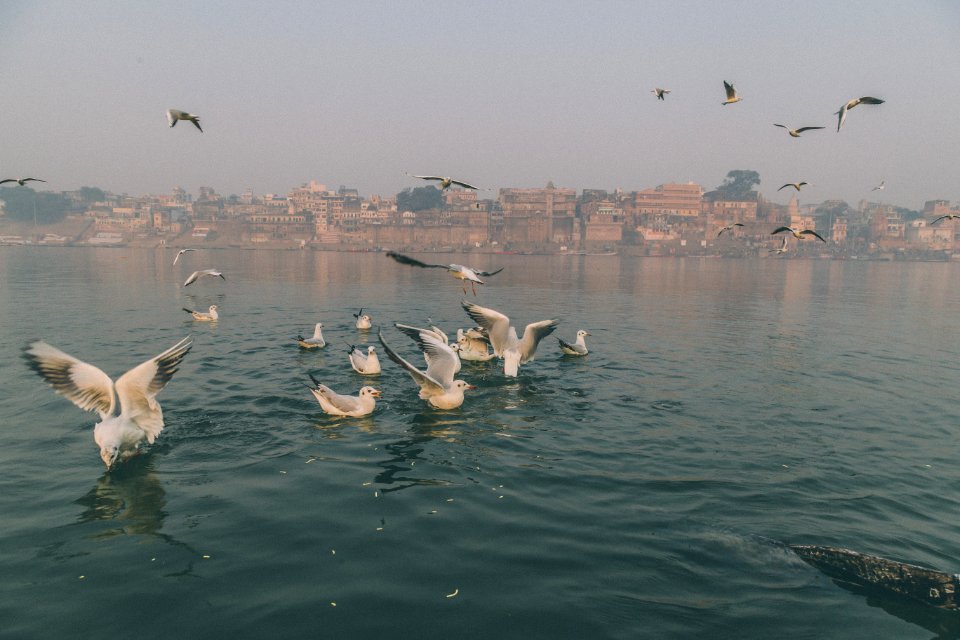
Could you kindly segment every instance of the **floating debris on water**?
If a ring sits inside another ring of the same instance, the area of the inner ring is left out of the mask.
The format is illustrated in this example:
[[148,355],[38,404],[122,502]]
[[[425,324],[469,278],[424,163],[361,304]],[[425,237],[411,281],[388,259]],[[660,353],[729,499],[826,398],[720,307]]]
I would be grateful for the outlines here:
[[457,588],[451,593],[446,595],[445,597],[448,598],[452,598],[458,595],[459,591],[459,589]]
[[202,559],[209,559],[212,557],[209,555],[204,554],[203,556],[202,554]]
[[77,578],[80,580],[84,580],[86,576],[85,575],[81,575]]

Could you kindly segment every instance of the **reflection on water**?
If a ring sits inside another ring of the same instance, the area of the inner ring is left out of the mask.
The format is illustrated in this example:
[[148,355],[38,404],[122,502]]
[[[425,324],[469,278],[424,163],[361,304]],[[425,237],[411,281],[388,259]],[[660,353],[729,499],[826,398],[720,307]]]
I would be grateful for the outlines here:
[[114,472],[105,472],[88,493],[75,501],[85,509],[78,517],[79,522],[111,521],[117,526],[112,529],[98,531],[93,538],[108,538],[120,535],[155,535],[161,530],[166,513],[162,510],[166,503],[165,492],[157,478],[150,463],[139,456],[118,467]]

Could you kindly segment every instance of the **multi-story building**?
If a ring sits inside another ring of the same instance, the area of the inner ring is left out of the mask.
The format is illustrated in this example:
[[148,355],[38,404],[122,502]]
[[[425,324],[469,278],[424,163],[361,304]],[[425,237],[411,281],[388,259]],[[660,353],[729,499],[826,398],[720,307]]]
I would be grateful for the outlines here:
[[539,189],[501,188],[499,194],[499,202],[503,217],[503,234],[511,243],[544,247],[552,244],[575,246],[579,239],[579,231],[575,225],[577,201],[575,189],[556,188],[551,181],[545,188]]

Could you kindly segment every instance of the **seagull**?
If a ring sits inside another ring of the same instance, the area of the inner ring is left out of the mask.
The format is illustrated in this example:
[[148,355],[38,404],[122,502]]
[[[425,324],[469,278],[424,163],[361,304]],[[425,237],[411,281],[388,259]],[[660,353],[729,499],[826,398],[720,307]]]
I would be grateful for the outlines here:
[[845,121],[848,110],[853,108],[862,103],[865,104],[878,105],[884,103],[884,100],[872,97],[867,96],[859,98],[851,99],[842,106],[838,112],[834,113],[838,115],[838,120],[837,131],[839,132]]
[[788,239],[787,236],[782,236],[781,243],[780,247],[768,250],[770,254],[771,253],[782,254],[788,251],[787,250]]
[[174,262],[173,260],[173,265],[176,265],[180,257],[184,254],[188,252],[196,251],[196,249],[188,248],[184,248],[179,251],[175,257]]
[[464,400],[464,391],[477,389],[463,380],[454,380],[455,371],[460,362],[454,350],[443,342],[431,331],[424,331],[419,334],[417,341],[429,362],[425,371],[421,371],[398,355],[385,343],[382,332],[378,332],[379,340],[389,358],[406,370],[420,387],[419,397],[437,409],[453,409],[461,406]]
[[217,305],[211,305],[206,313],[196,311],[185,308],[181,308],[186,312],[192,314],[194,320],[199,321],[215,322],[219,318],[217,310],[218,309]]
[[381,373],[381,366],[375,350],[374,345],[368,346],[366,355],[359,349],[353,345],[348,352],[348,358],[353,369],[358,373],[362,375],[376,375]]
[[585,344],[585,336],[590,336],[590,333],[581,329],[576,333],[576,340],[574,344],[571,344],[558,337],[560,347],[564,354],[574,356],[586,356],[589,352]]
[[741,101],[742,99],[739,95],[738,97],[736,90],[733,85],[725,81],[723,82],[726,94],[726,100],[720,104],[725,105],[735,103]]
[[811,126],[803,127],[796,129],[791,129],[785,125],[779,124],[774,124],[774,126],[779,127],[786,129],[790,136],[796,138],[800,137],[800,134],[805,131],[810,130],[824,129],[826,127],[818,126]]
[[312,338],[303,338],[301,334],[297,336],[297,341],[299,346],[306,349],[321,348],[325,347],[326,343],[322,335],[322,330],[323,326],[322,323],[316,323],[314,332]]
[[199,123],[199,116],[175,109],[168,109],[166,113],[169,124],[171,128],[174,127],[179,120],[184,120],[192,122],[201,132],[203,131]]
[[770,234],[773,235],[782,232],[790,232],[797,240],[803,240],[805,235],[813,236],[822,241],[822,242],[826,242],[822,237],[813,230],[807,229],[800,231],[798,231],[790,227],[784,226],[776,229]]
[[461,280],[463,284],[463,291],[466,295],[466,282],[470,282],[474,294],[476,297],[476,284],[485,284],[479,276],[487,277],[495,275],[502,271],[502,267],[494,271],[480,271],[467,266],[456,264],[440,264],[426,263],[393,251],[389,251],[385,254],[399,263],[424,268],[440,268],[447,269],[453,277]]
[[935,224],[941,220],[960,219],[960,215],[954,214],[947,214],[937,218],[930,223],[931,225]]
[[317,400],[325,413],[336,416],[358,417],[367,416],[374,411],[377,398],[381,397],[381,392],[373,387],[365,386],[361,388],[358,396],[350,396],[338,394],[326,386],[318,382],[312,374],[308,374],[315,387],[310,387],[311,392]]
[[794,187],[798,191],[800,191],[801,187],[808,184],[807,182],[804,181],[796,183],[787,183],[780,187],[777,191],[779,191],[787,187]]
[[359,312],[353,315],[356,319],[356,328],[360,330],[369,330],[372,326],[371,316],[367,314],[363,314],[363,308],[360,308]]
[[480,190],[481,188],[471,185],[462,181],[456,180],[450,177],[436,176],[410,176],[412,177],[430,181],[439,181],[441,186],[441,190],[446,190],[452,185],[457,185],[467,189]]
[[877,186],[872,189],[872,191],[879,190],[883,190],[885,187],[885,180],[881,180],[881,183]]
[[665,100],[665,94],[669,94],[671,91],[668,89],[656,88],[650,92],[655,94],[657,99],[661,100]]
[[200,271],[194,271],[187,279],[182,286],[186,287],[197,281],[200,278],[206,276],[219,277],[224,280],[226,280],[222,273],[214,269],[207,269]]
[[497,355],[489,350],[488,346],[490,344],[485,335],[476,329],[471,329],[466,332],[458,328],[456,345],[458,346],[458,354],[461,360],[484,362],[493,359]]
[[539,342],[555,330],[559,321],[554,319],[526,324],[522,338],[518,338],[515,326],[511,326],[509,317],[497,311],[474,304],[465,300],[460,304],[471,318],[486,330],[495,354],[505,360],[504,366],[505,376],[516,377],[520,365],[533,360]]
[[718,237],[726,231],[731,231],[735,227],[740,227],[745,226],[741,223],[733,223],[733,224],[722,227],[716,236]]
[[427,320],[430,324],[429,328],[433,331],[442,339],[445,344],[450,344],[449,338],[445,332],[441,329],[433,324],[432,318],[427,318]]
[[15,182],[19,185],[23,187],[26,182],[33,181],[42,182],[46,182],[45,180],[29,177],[27,178],[12,178],[0,180],[0,184],[11,182]]
[[94,439],[100,449],[100,457],[109,472],[118,461],[122,462],[137,454],[144,440],[149,444],[153,443],[164,427],[161,407],[155,398],[176,372],[182,360],[192,347],[192,340],[188,336],[169,349],[123,374],[115,383],[99,368],[79,360],[42,341],[33,342],[24,349],[24,356],[30,367],[48,382],[56,392],[86,411],[97,411],[102,421],[94,426]]

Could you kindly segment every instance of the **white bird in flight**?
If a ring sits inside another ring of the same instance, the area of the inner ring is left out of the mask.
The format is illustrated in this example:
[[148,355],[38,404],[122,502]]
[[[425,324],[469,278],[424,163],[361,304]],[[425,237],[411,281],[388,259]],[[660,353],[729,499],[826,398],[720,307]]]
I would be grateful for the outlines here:
[[960,215],[954,214],[947,214],[937,218],[930,223],[932,225],[942,220],[960,219]]
[[671,91],[668,89],[659,88],[659,87],[651,91],[655,95],[658,100],[665,100],[665,94],[669,94]]
[[842,106],[839,111],[834,113],[839,116],[838,117],[837,131],[839,132],[845,121],[848,110],[852,109],[860,104],[865,104],[878,105],[884,103],[884,100],[867,96],[858,98],[851,99]]
[[782,236],[779,248],[769,249],[769,253],[781,254],[787,252],[788,238],[787,236]]
[[370,314],[363,314],[363,308],[360,308],[358,312],[352,315],[356,318],[356,328],[360,330],[369,330],[372,326],[372,320]]
[[556,329],[558,321],[554,319],[538,321],[526,325],[522,337],[518,338],[516,328],[510,324],[509,317],[497,311],[463,300],[461,305],[470,317],[486,331],[494,352],[499,357],[504,358],[504,374],[511,377],[516,377],[520,365],[533,360],[539,342]]
[[381,367],[374,345],[369,345],[365,353],[355,346],[352,345],[348,353],[348,358],[354,371],[362,375],[376,375],[381,373]]
[[787,187],[793,187],[799,192],[802,186],[808,185],[808,182],[803,181],[796,183],[788,183],[781,186],[777,191],[779,191]]
[[195,115],[179,110],[170,108],[166,113],[170,128],[175,126],[179,120],[184,120],[192,122],[198,130],[203,131],[199,122],[199,116]]
[[799,231],[791,227],[783,226],[774,230],[770,235],[774,235],[783,232],[787,232],[793,235],[793,237],[799,240],[803,240],[805,236],[812,236],[823,242],[826,242],[823,237],[816,233],[816,231],[810,229],[806,229]]
[[207,313],[192,310],[184,307],[182,310],[192,315],[193,319],[197,321],[216,322],[219,318],[217,305],[210,305]]
[[137,454],[143,442],[153,443],[164,427],[162,411],[155,397],[169,382],[193,344],[188,336],[169,349],[123,374],[115,383],[99,368],[79,360],[42,341],[33,342],[23,352],[30,367],[48,382],[56,392],[86,411],[97,411],[102,421],[94,427],[94,439],[100,449],[100,456],[109,471],[118,462],[122,462]]
[[716,236],[719,237],[726,231],[732,231],[734,227],[741,227],[745,226],[741,223],[733,223],[733,224],[722,227]]
[[199,279],[206,276],[219,277],[225,281],[225,278],[221,272],[211,268],[199,271],[194,271],[187,279],[182,286],[186,287],[197,281]]
[[376,404],[376,398],[381,397],[381,392],[373,387],[365,386],[361,388],[358,396],[350,396],[338,394],[318,381],[313,375],[309,373],[311,380],[316,387],[309,388],[325,413],[336,416],[359,417],[369,415],[374,411]]
[[811,126],[803,127],[796,129],[791,129],[785,125],[779,124],[774,124],[774,126],[779,127],[786,129],[790,136],[795,138],[799,138],[801,133],[805,131],[812,130],[823,129],[826,127],[818,126]]
[[447,176],[425,176],[413,175],[412,177],[429,181],[440,181],[441,190],[446,190],[452,185],[457,185],[466,189],[481,190],[481,188]]
[[173,262],[173,265],[176,265],[180,257],[186,253],[196,251],[196,249],[190,248],[186,248],[179,250]]
[[426,370],[422,371],[395,353],[385,342],[382,333],[378,332],[380,342],[389,358],[406,370],[420,387],[419,397],[437,409],[453,409],[461,406],[464,400],[464,391],[477,388],[462,380],[455,380],[454,375],[460,365],[460,361],[455,352],[449,345],[444,344],[436,334],[431,331],[422,331],[416,339],[428,362]]
[[735,103],[741,101],[742,99],[737,93],[733,85],[725,81],[723,81],[724,86],[726,94],[726,100],[720,104],[725,105]]
[[24,186],[26,182],[33,181],[42,182],[46,182],[45,180],[29,177],[25,178],[12,178],[0,180],[0,184],[11,182],[16,182],[19,186]]
[[586,356],[589,352],[585,344],[585,336],[593,335],[582,329],[577,331],[575,342],[573,344],[569,343],[558,337],[559,344],[562,351],[565,355],[580,356]]
[[321,348],[326,346],[326,343],[322,335],[322,330],[323,326],[322,323],[316,323],[314,332],[312,338],[305,338],[301,335],[297,335],[297,341],[299,346],[306,349]]
[[388,251],[385,255],[402,264],[424,268],[441,268],[445,269],[455,278],[461,280],[464,294],[466,294],[466,283],[470,282],[474,295],[476,295],[476,284],[484,285],[484,281],[480,279],[480,275],[486,277],[495,275],[502,271],[502,267],[494,271],[483,271],[474,269],[470,267],[458,264],[444,264],[426,263],[393,251]]
[[873,191],[880,190],[884,190],[885,186],[885,179],[880,181],[882,182],[871,190]]

